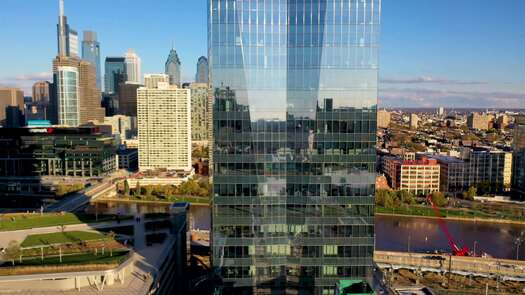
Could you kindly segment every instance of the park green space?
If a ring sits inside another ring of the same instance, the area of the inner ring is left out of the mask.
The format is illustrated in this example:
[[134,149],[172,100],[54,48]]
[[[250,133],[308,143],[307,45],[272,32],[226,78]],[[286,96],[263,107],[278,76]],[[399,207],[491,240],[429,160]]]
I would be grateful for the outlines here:
[[[40,214],[36,213],[34,214],[0,214],[0,231],[9,231],[45,227],[67,225],[89,223],[102,222],[116,220],[116,216],[108,215],[98,215],[98,217],[93,215],[66,213],[50,213]],[[121,220],[126,219],[131,217],[120,217]]]
[[22,263],[15,261],[15,266],[23,266],[46,265],[54,265],[77,264],[105,264],[120,263],[126,258],[126,254],[130,251],[124,250],[118,250],[111,253],[107,250],[105,254],[100,254],[96,255],[92,253],[81,254],[75,255],[63,255],[61,263],[59,257],[45,257],[43,261],[38,257],[23,260]]
[[44,234],[36,234],[27,236],[25,240],[22,242],[21,247],[25,248],[30,247],[44,246],[48,245],[57,244],[76,243],[85,241],[100,240],[107,238],[107,236],[101,233],[96,232],[78,231],[67,231],[65,232],[59,232]]

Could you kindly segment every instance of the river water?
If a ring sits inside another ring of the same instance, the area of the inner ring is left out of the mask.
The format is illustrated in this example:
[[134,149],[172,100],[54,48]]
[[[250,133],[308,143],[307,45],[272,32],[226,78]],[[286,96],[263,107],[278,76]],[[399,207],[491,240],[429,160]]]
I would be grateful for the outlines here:
[[[386,251],[432,252],[436,250],[448,252],[450,248],[447,239],[441,230],[437,219],[414,217],[392,216],[376,216],[376,249]],[[478,254],[482,251],[498,258],[516,259],[516,247],[515,242],[520,233],[525,230],[525,225],[504,224],[496,223],[459,221],[447,220],[446,225],[459,247],[466,246],[472,250],[476,250]],[[118,214],[130,214],[160,212],[167,212],[169,205],[106,202],[93,204],[87,210],[91,212]],[[209,230],[211,225],[211,212],[208,206],[195,205],[190,207],[190,220],[194,229]],[[525,241],[521,246],[519,255],[520,259],[525,259]]]

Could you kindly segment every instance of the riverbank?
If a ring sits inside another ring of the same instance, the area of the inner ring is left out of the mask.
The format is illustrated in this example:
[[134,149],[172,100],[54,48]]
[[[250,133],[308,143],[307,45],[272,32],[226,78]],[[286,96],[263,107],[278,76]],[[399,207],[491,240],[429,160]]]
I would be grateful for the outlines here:
[[[506,224],[525,225],[525,221],[509,220],[504,219],[482,218],[458,217],[447,216],[449,217],[442,217],[444,220],[448,220],[468,222],[477,223],[477,222],[484,223],[495,223]],[[375,215],[378,216],[406,217],[416,218],[435,219],[440,219],[436,216],[416,215],[411,214],[387,213],[382,213],[376,212]]]
[[[112,202],[117,203],[134,204],[155,205],[169,205],[175,203],[172,201],[148,200],[128,199],[116,198],[100,198],[90,203],[93,203],[91,204],[102,203]],[[178,200],[174,202],[189,202],[191,206],[199,206],[208,207],[211,205],[208,203],[200,202],[193,202],[186,200]]]

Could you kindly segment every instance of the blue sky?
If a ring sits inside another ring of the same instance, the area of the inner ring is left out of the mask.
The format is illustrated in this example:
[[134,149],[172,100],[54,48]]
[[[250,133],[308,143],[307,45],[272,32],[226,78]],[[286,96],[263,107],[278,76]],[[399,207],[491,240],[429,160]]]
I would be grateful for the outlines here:
[[[525,9],[525,0],[383,0],[382,30],[380,62],[381,87],[379,98],[380,106],[422,106],[479,107],[525,107],[525,19],[522,14]],[[173,42],[182,60],[184,80],[193,80],[197,58],[206,54],[206,0],[66,0],[66,14],[72,27],[79,31],[93,30],[98,33],[103,56],[120,56],[129,48],[134,48],[141,57],[143,73],[162,72],[164,63]],[[56,26],[59,0],[0,0],[0,85],[15,85],[27,90],[35,79],[49,78],[52,58],[56,55]]]

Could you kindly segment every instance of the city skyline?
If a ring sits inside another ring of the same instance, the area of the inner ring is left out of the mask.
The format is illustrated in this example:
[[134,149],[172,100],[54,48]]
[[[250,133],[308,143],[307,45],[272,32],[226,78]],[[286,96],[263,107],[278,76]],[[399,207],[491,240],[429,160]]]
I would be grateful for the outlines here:
[[[525,20],[518,16],[525,6],[524,2],[513,0],[511,5],[495,5],[489,0],[443,1],[422,1],[409,0],[402,7],[391,1],[383,1],[383,16],[384,22],[380,54],[381,66],[380,73],[381,79],[379,101],[379,107],[470,107],[474,106],[487,107],[519,108],[525,105],[525,79],[523,73],[525,62],[521,55],[525,47],[525,36],[518,28],[525,26]],[[182,62],[182,81],[193,81],[195,76],[195,66],[200,55],[207,56],[206,1],[157,1],[155,5],[148,6],[136,1],[107,1],[95,0],[89,4],[70,1],[65,1],[65,12],[72,27],[79,31],[91,30],[97,32],[101,46],[101,57],[120,55],[129,48],[134,48],[143,60],[143,73],[163,73],[165,55],[174,43]],[[58,1],[25,1],[40,13],[25,18],[23,23],[19,21],[18,15],[27,15],[26,6],[15,0],[4,0],[1,16],[5,37],[13,46],[0,48],[0,85],[20,87],[29,96],[31,85],[38,80],[51,80],[50,59],[56,55],[56,25],[58,13]],[[167,17],[171,11],[184,11],[177,18]],[[28,40],[38,45],[38,51],[28,44]],[[24,38],[30,30],[34,38]],[[145,38],[137,38],[137,33],[144,34]],[[452,3],[455,10],[446,10]],[[454,44],[446,47],[442,44]]]

